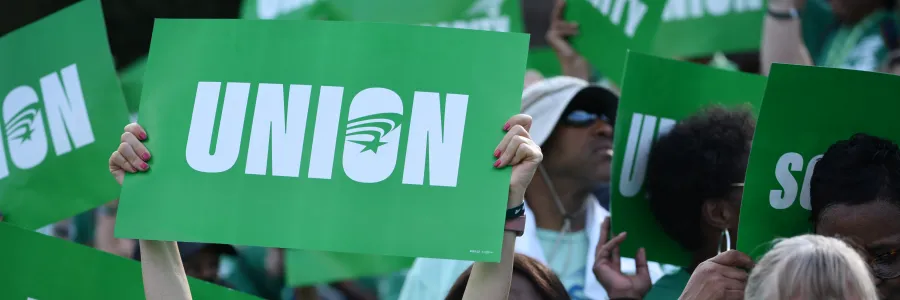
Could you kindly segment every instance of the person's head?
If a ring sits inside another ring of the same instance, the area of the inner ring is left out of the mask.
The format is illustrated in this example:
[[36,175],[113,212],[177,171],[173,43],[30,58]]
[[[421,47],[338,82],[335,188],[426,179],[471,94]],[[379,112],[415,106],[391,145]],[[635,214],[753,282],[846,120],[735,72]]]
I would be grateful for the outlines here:
[[[570,299],[565,287],[558,277],[546,266],[534,259],[522,254],[515,254],[513,268],[512,278],[509,295],[508,299],[525,300],[543,300],[547,299],[560,300],[566,300]],[[470,267],[460,275],[448,293],[446,300],[458,300],[462,299],[471,273],[472,267]]]
[[607,89],[597,86],[589,85],[586,81],[576,78],[560,76],[546,79],[531,85],[523,92],[523,112],[533,117],[533,123],[530,133],[534,141],[541,146],[544,155],[543,166],[551,177],[581,182],[589,192],[596,185],[609,181],[613,130],[618,102],[618,97]]
[[651,211],[665,232],[687,250],[707,257],[696,257],[702,261],[714,255],[723,231],[727,229],[731,237],[735,240],[743,185],[755,124],[754,116],[748,107],[727,108],[713,105],[675,124],[668,133],[663,133],[651,147],[646,170],[646,191]]
[[859,21],[878,9],[882,9],[893,10],[896,4],[896,0],[831,0],[832,11],[838,19],[845,22],[854,23]]
[[850,238],[864,248],[879,290],[885,299],[900,299],[900,223],[900,150],[896,144],[888,140],[864,134],[857,134],[846,140],[839,141],[828,148],[816,165],[811,178],[810,189],[811,219],[816,233],[828,236],[840,236]]
[[866,263],[863,258],[851,247],[839,239],[817,235],[803,235],[790,238],[778,240],[774,246],[754,267],[747,282],[744,299],[751,300],[877,300],[878,296]]

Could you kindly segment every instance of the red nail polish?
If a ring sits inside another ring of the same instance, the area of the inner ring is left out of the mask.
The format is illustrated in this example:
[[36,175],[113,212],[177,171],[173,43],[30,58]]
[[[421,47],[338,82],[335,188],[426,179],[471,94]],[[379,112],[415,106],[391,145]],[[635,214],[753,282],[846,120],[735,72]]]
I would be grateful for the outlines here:
[[493,155],[496,157],[499,157],[501,152],[499,149],[497,151],[496,149]]
[[146,161],[147,160],[149,160],[151,156],[150,155],[149,153],[145,153],[142,155],[142,159]]
[[141,164],[141,169],[144,170],[148,169],[149,168],[148,164],[144,163]]
[[504,126],[503,130],[505,130],[503,131],[509,130],[510,126],[509,122],[508,124],[507,122]]
[[494,166],[495,168],[500,166],[501,165],[501,161],[498,159],[494,164]]
[[142,132],[140,134],[140,138],[141,140],[145,140],[147,137],[146,133]]

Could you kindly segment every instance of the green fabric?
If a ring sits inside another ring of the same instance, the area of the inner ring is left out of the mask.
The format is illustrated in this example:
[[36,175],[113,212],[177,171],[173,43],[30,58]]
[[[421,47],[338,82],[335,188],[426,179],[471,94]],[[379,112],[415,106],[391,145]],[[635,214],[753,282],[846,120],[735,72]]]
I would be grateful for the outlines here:
[[585,272],[590,271],[586,269],[586,261],[589,244],[588,236],[585,230],[565,234],[555,231],[537,228],[536,233],[549,265],[551,269],[560,279],[573,299],[586,299],[584,294]]
[[882,21],[889,18],[898,18],[893,14],[886,11],[878,11],[865,18],[853,26],[842,26],[829,35],[816,61],[816,65],[830,67],[868,71],[875,71],[886,58],[888,51],[884,42],[879,26]]
[[674,273],[668,274],[662,277],[656,282],[648,293],[643,299],[646,300],[671,300],[678,299],[686,286],[690,278],[690,274],[682,269]]
[[804,42],[813,58],[819,57],[821,53],[829,34],[836,26],[836,20],[829,4],[824,0],[808,0],[807,6],[802,13],[802,19],[801,23],[802,29],[802,35]]
[[267,248],[259,247],[239,247],[237,257],[229,256],[223,256],[221,260],[220,272],[224,273],[222,277],[225,281],[237,290],[268,299],[278,299],[284,287],[283,280],[274,279],[269,277],[265,268],[265,261],[267,253]]
[[869,71],[873,71],[880,67],[885,60],[888,53],[880,29],[880,23],[887,18],[898,20],[896,13],[885,11],[879,11],[872,14],[852,26],[841,26],[835,18],[830,5],[824,0],[810,0],[802,16],[802,27],[804,41],[814,61],[815,65],[820,66]]

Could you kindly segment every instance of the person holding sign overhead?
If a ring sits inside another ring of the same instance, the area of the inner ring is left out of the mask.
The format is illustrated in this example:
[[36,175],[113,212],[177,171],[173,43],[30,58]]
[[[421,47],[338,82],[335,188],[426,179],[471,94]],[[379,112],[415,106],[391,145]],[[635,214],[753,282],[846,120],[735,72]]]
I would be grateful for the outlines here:
[[[495,168],[513,167],[509,189],[508,207],[518,215],[507,220],[504,230],[501,263],[475,263],[463,299],[506,299],[509,293],[513,267],[515,240],[525,230],[524,201],[525,191],[543,158],[541,150],[532,139],[528,131],[531,126],[532,120],[531,116],[519,114],[510,118],[503,128],[507,132],[495,150],[494,155],[497,159],[494,164]],[[192,299],[184,267],[181,260],[177,243],[173,242],[141,240],[139,243],[142,257],[141,262],[146,297],[150,300],[173,300]],[[148,138],[147,132],[138,124],[132,123],[125,127],[125,132],[122,136],[122,143],[109,159],[109,170],[120,185],[123,181],[125,173],[145,172],[149,169],[150,152],[142,142]]]
[[[867,71],[881,71],[887,62],[891,44],[895,44],[897,28],[897,15],[893,10],[896,5],[896,0],[833,0],[827,2],[823,0],[770,0],[768,4],[768,13],[765,19],[761,54],[762,74],[768,74],[772,63],[776,62],[803,65],[810,65]],[[809,31],[813,29],[828,29],[823,34]],[[813,28],[823,26],[827,28]]]
[[[647,190],[650,210],[667,235],[692,254],[694,262],[679,271],[660,278],[652,288],[648,276],[628,276],[610,266],[616,264],[619,245],[627,238],[624,231],[598,247],[598,258],[593,271],[612,297],[625,297],[647,299],[674,299],[682,295],[692,299],[699,299],[718,294],[744,294],[725,285],[719,285],[692,291],[685,288],[689,281],[717,279],[739,286],[744,286],[726,274],[748,274],[743,269],[753,264],[748,256],[736,251],[730,251],[736,244],[736,234],[745,172],[755,127],[755,120],[750,109],[713,106],[699,112],[675,124],[669,132],[660,136],[651,148],[647,165]],[[610,225],[608,220],[603,222],[602,237],[610,236]],[[649,251],[666,251],[666,249],[649,249]],[[646,255],[641,248],[638,255]],[[701,279],[691,278],[693,274]]]
[[[523,112],[534,117],[534,124],[530,132],[534,140],[546,155],[536,179],[527,189],[525,213],[528,218],[526,233],[516,242],[516,252],[526,255],[548,265],[563,283],[572,299],[605,299],[607,294],[590,270],[594,263],[594,251],[600,237],[600,223],[610,213],[601,207],[592,192],[599,184],[609,181],[612,150],[612,136],[618,97],[608,90],[574,77],[561,76],[547,79],[529,86],[523,93]],[[418,258],[409,272],[400,296],[400,300],[440,299],[445,297],[456,279],[472,262],[425,258]],[[626,273],[636,273],[636,259],[622,258],[621,270]],[[653,281],[663,275],[662,270],[658,263],[647,263],[649,276]]]
[[848,238],[862,246],[868,253],[868,261],[882,299],[900,299],[900,239],[900,149],[897,144],[889,140],[865,134],[856,134],[849,139],[836,142],[823,155],[816,165],[812,177],[810,187],[811,220],[817,234],[829,236],[840,236]]

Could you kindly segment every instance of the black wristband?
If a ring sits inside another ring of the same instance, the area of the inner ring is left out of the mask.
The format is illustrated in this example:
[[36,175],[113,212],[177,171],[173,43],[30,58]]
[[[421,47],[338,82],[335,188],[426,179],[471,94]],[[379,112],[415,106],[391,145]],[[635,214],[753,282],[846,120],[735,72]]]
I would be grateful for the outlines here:
[[795,9],[791,9],[787,12],[781,12],[775,11],[770,8],[768,9],[767,10],[767,14],[773,18],[779,20],[792,20],[799,19],[799,14],[797,10]]
[[517,206],[512,208],[508,208],[506,211],[506,220],[509,220],[517,218],[523,215],[525,211],[524,206],[525,205],[524,201],[519,205]]

